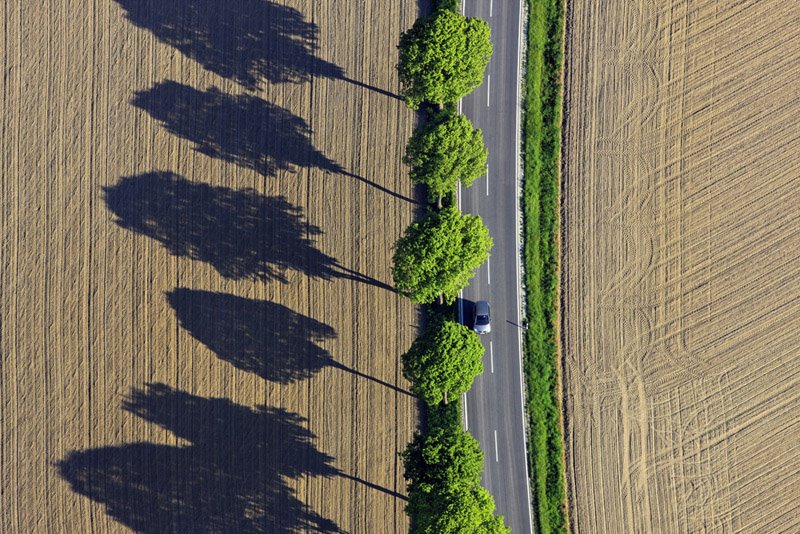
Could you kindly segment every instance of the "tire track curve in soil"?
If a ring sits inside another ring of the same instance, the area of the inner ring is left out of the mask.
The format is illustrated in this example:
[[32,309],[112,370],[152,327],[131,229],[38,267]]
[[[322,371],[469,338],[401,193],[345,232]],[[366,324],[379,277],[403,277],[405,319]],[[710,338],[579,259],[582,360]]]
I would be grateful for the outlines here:
[[800,294],[793,283],[800,275],[798,165],[800,96],[791,82],[800,75],[800,8],[773,0],[761,2],[577,2],[568,9],[564,148],[563,331],[567,465],[572,527],[577,532],[713,532],[792,531],[799,528],[800,468],[797,443],[800,361],[797,357]]

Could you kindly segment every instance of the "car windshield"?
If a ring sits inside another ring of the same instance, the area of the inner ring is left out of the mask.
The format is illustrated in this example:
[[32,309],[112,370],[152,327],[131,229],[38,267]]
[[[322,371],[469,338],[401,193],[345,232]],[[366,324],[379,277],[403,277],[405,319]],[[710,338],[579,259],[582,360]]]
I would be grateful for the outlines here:
[[476,324],[480,325],[484,325],[489,324],[489,316],[487,315],[478,315],[476,318]]

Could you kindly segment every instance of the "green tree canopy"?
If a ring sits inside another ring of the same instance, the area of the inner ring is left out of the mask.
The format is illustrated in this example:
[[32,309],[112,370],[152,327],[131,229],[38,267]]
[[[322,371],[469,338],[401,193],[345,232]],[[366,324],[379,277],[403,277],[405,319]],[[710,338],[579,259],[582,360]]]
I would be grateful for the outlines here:
[[494,501],[487,491],[480,486],[480,478],[483,465],[483,454],[477,441],[467,432],[463,431],[458,424],[433,429],[429,435],[417,434],[403,455],[405,477],[409,481],[409,502],[406,509],[412,518],[415,532],[437,534],[472,532],[505,533],[510,532],[503,524],[502,517],[494,516]]
[[404,462],[404,476],[416,487],[430,492],[436,487],[453,487],[459,484],[467,484],[480,483],[484,455],[477,440],[470,434],[462,429],[460,423],[455,426],[433,428],[428,434],[416,433],[412,441],[402,455]]
[[441,293],[447,302],[452,303],[459,291],[465,287],[474,274],[475,269],[488,258],[493,242],[479,216],[463,214],[455,207],[447,207],[440,211],[430,212],[423,220],[412,223],[395,245],[392,271],[397,289],[418,304],[433,302]]
[[429,405],[427,411],[427,424],[429,429],[441,427],[461,427],[461,408],[459,403],[450,403],[448,404]]
[[450,491],[437,491],[427,492],[419,491],[409,492],[409,502],[406,508],[413,521],[412,533],[439,534],[460,534],[465,533],[508,534],[511,530],[504,525],[502,516],[493,515],[495,504],[491,496],[484,488],[477,484],[470,487],[460,486]]
[[446,403],[449,398],[455,398],[470,388],[475,377],[483,372],[482,357],[485,350],[477,334],[469,328],[454,321],[441,318],[434,318],[421,336],[414,341],[408,351],[402,356],[403,374],[412,384],[412,391],[430,405],[439,404],[444,399]]
[[472,124],[465,116],[456,114],[450,111],[443,111],[415,131],[408,143],[404,160],[406,164],[412,167],[410,175],[413,182],[424,184],[428,187],[429,196],[432,201],[437,199],[441,204],[441,197],[455,190],[456,185],[459,181],[466,187],[471,186],[475,179],[484,174],[488,153],[483,141],[482,132],[478,129],[474,129]]
[[469,93],[482,83],[485,69],[491,57],[493,49],[490,37],[490,28],[485,21],[475,18],[468,18],[449,10],[439,10],[429,17],[418,19],[413,26],[402,34],[400,40],[398,70],[402,88],[401,93],[410,108],[417,109],[423,100],[435,104],[452,103]]

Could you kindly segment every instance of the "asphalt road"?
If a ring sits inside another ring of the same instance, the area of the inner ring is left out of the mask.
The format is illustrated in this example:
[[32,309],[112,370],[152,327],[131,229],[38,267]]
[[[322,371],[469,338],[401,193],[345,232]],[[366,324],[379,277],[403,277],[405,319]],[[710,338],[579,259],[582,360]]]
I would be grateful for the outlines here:
[[469,287],[464,290],[462,305],[466,322],[471,325],[471,302],[488,299],[491,307],[493,333],[483,336],[486,353],[484,359],[485,371],[475,382],[465,399],[465,423],[470,432],[478,439],[485,453],[484,484],[495,499],[498,514],[503,515],[514,533],[533,532],[526,455],[522,394],[521,344],[522,339],[520,299],[521,293],[519,254],[519,186],[521,178],[520,159],[520,47],[521,21],[520,0],[465,0],[463,7],[465,15],[481,17],[491,25],[494,52],[483,85],[462,101],[461,110],[482,131],[489,153],[487,175],[477,180],[471,188],[460,190],[459,201],[463,211],[480,215],[490,231],[494,244],[489,261],[479,269]]

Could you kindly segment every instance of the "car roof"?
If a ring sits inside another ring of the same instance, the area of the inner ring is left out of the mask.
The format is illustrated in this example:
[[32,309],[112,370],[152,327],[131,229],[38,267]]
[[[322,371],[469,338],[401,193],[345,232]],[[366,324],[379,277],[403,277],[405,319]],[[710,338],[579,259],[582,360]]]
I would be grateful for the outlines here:
[[483,300],[475,302],[475,313],[478,315],[489,315],[489,303]]

